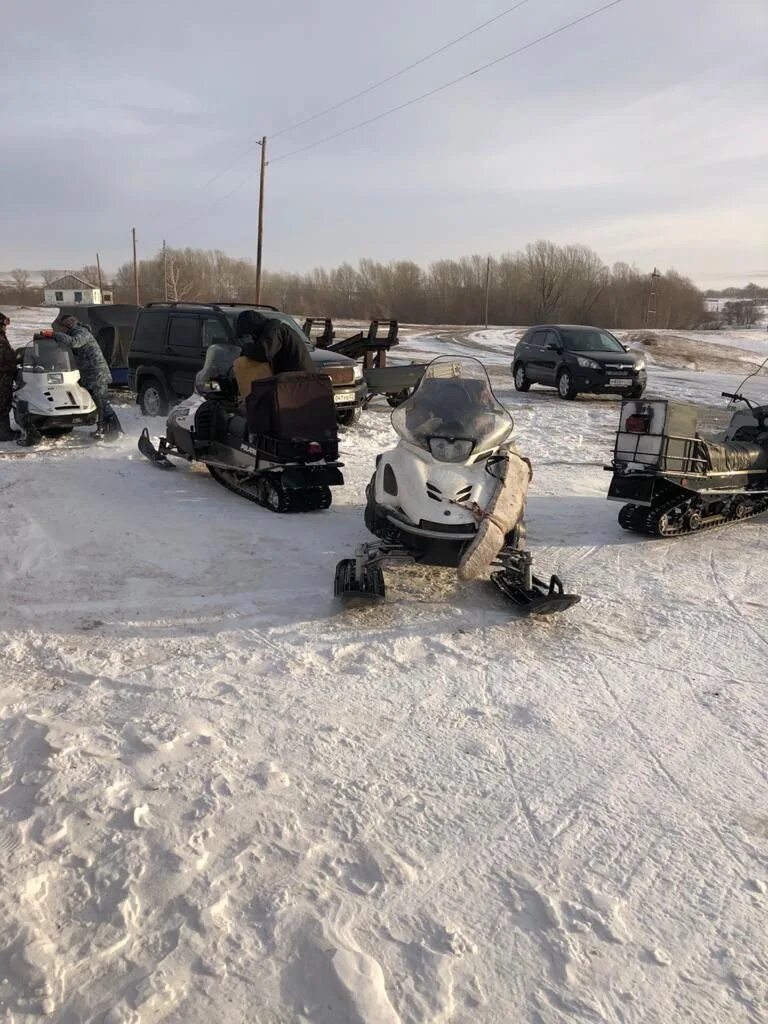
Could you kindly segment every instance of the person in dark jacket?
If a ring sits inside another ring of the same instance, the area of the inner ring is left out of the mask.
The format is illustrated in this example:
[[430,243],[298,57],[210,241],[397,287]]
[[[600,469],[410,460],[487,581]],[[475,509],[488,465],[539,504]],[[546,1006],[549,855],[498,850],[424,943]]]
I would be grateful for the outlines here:
[[112,380],[110,368],[102,353],[98,343],[89,330],[71,314],[60,318],[58,322],[63,330],[54,332],[54,337],[57,342],[71,347],[79,371],[82,385],[91,395],[97,408],[98,418],[96,431],[93,436],[98,438],[103,437],[105,418],[114,415],[108,401],[108,390]]
[[300,371],[311,373],[317,372],[311,357],[306,338],[286,322],[274,317],[269,317],[255,310],[247,310],[239,314],[236,326],[236,332],[241,344],[247,339],[253,339],[254,345],[249,347],[253,358],[270,364],[273,374]]
[[11,428],[10,423],[10,413],[12,404],[13,386],[17,365],[17,353],[11,346],[6,334],[6,329],[11,321],[5,314],[0,313],[0,443],[14,440],[20,436],[20,432]]

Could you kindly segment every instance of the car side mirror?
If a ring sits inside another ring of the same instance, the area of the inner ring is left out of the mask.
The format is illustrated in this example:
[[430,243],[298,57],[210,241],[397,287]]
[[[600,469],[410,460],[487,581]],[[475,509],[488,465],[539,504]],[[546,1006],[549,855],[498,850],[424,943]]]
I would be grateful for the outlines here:
[[624,351],[626,352],[630,351],[630,350],[629,346],[623,343],[619,343],[621,344]]
[[561,352],[563,351],[562,344],[558,342],[548,342],[545,346],[546,350]]

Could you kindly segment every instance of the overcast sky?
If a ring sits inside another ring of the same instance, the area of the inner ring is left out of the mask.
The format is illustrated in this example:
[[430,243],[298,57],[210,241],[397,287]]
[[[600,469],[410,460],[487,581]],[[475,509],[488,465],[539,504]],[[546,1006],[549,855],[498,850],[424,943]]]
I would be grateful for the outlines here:
[[[591,245],[608,263],[618,260],[680,269],[703,287],[768,280],[768,3],[764,0],[623,0],[618,6],[418,104],[268,168],[264,267],[298,271],[360,258],[430,260],[473,253],[501,254],[540,238]],[[3,16],[0,268],[70,268],[93,262],[97,249],[109,270],[130,258],[130,228],[136,225],[141,255],[148,256],[162,244],[222,249],[232,255],[255,256],[258,148],[212,184],[207,184],[263,134],[270,136],[396,71],[512,5],[513,0],[225,0],[39,1],[4,0]],[[272,159],[345,128],[486,63],[607,2],[603,0],[527,0],[523,6],[449,50],[342,108],[268,143]],[[208,208],[250,175],[255,177],[233,195]]]

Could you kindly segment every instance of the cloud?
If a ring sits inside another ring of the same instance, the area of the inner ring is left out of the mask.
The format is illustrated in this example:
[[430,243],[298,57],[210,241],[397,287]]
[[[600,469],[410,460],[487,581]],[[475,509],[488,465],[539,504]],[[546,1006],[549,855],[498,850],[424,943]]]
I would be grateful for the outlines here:
[[[606,258],[677,266],[704,276],[761,265],[768,210],[764,170],[768,144],[763,122],[768,74],[763,54],[768,15],[764,0],[745,0],[726,8],[712,0],[648,0],[642,5],[628,2],[524,54],[379,122],[284,161],[275,159],[268,169],[266,265],[297,269],[361,257],[433,259],[443,255],[508,250],[540,237],[591,244]],[[205,188],[260,135],[290,125],[399,68],[499,11],[500,0],[480,0],[470,9],[459,0],[443,0],[440,9],[399,0],[372,6],[352,0],[262,2],[252,6],[229,0],[193,12],[180,0],[136,0],[131,9],[76,0],[66,7],[42,0],[34,27],[20,1],[11,0],[5,33],[16,40],[4,55],[2,78],[5,207],[0,265],[71,265],[92,260],[96,247],[115,263],[127,258],[131,226],[148,249],[168,240],[251,254],[257,185],[254,179],[221,203],[216,201],[257,169],[257,151]],[[541,0],[357,101],[268,144],[273,158],[397,105],[591,9],[588,0]]]

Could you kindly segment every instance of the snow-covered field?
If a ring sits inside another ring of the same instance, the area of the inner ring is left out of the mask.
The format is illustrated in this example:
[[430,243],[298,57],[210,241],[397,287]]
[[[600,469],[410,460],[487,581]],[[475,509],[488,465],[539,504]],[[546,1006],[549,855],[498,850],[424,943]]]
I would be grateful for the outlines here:
[[[142,419],[128,403],[118,408],[127,435],[118,445],[74,448],[75,439],[18,458],[15,446],[0,446],[2,629],[0,811],[0,1022],[30,1024],[44,1015],[60,1024],[571,1024],[754,1024],[768,1015],[766,717],[768,522],[757,521],[683,541],[647,541],[620,531],[601,465],[609,454],[619,404],[610,398],[561,402],[551,390],[516,394],[507,368],[517,331],[450,332],[421,329],[399,348],[398,358],[423,359],[430,351],[472,352],[491,365],[498,394],[515,415],[518,445],[535,463],[527,523],[539,573],[558,571],[583,603],[559,618],[539,622],[517,618],[488,583],[460,584],[449,570],[405,568],[388,573],[389,601],[378,610],[341,612],[332,599],[333,567],[366,535],[360,510],[375,454],[394,441],[385,405],[371,408],[343,438],[346,483],[328,512],[283,518],[246,503],[197,470],[159,472],[135,451]],[[649,391],[714,404],[744,376],[652,366]],[[46,313],[26,310],[15,319],[12,336],[21,341]],[[750,393],[768,399],[768,376],[751,381]]]

